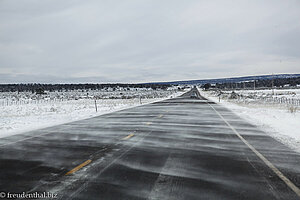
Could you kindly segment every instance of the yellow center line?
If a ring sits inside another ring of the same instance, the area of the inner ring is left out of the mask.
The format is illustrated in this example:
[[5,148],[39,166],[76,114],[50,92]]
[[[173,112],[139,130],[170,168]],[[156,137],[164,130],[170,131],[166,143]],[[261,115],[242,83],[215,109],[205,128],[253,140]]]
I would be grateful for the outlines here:
[[93,161],[91,160],[86,160],[86,161],[74,168],[65,174],[66,175],[72,174],[73,173],[77,171],[83,167],[87,165]]
[[122,139],[123,140],[129,139],[130,138],[134,136],[133,132],[132,134],[130,134]]
[[[93,161],[89,159],[90,160],[87,160],[81,164],[71,170],[64,175],[69,175],[74,173],[76,172],[87,165]],[[123,138],[122,139],[122,140],[126,140],[134,136],[134,134],[132,133],[127,136]],[[144,124],[149,125],[153,124],[151,123],[153,122],[147,122]],[[163,114],[159,115],[158,114],[158,118],[160,118],[164,116]]]

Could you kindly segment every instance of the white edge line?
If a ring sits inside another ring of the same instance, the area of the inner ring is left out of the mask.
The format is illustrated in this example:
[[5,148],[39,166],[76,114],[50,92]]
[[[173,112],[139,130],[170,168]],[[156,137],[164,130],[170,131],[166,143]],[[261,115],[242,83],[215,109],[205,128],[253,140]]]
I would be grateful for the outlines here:
[[234,127],[232,127],[230,123],[215,109],[212,105],[208,103],[208,104],[218,115],[232,130],[239,138],[245,144],[264,162],[281,180],[285,182],[288,187],[295,192],[298,197],[300,197],[300,189],[292,182],[278,169],[266,158],[258,151],[245,139],[240,135]]

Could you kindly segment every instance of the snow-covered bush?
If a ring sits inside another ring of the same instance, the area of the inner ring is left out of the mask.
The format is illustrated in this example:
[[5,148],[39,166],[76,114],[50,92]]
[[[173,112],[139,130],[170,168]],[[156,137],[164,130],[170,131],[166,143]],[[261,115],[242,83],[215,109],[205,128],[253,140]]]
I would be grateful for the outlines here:
[[296,113],[297,111],[297,107],[293,105],[289,105],[288,107],[288,111],[291,113]]

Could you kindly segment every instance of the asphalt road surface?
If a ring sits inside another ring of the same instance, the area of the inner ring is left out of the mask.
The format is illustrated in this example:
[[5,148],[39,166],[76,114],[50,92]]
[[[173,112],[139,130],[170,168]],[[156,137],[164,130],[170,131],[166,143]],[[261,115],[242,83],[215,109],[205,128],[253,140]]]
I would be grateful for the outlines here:
[[140,199],[157,200],[232,199],[249,199],[253,200],[276,199],[300,199],[300,156],[253,125],[240,118],[229,110],[202,97],[195,88],[180,97],[124,110],[88,119],[65,124],[0,139],[0,196],[7,200],[9,195],[25,192],[29,194],[40,194],[56,195],[57,199],[116,200],[135,200]]

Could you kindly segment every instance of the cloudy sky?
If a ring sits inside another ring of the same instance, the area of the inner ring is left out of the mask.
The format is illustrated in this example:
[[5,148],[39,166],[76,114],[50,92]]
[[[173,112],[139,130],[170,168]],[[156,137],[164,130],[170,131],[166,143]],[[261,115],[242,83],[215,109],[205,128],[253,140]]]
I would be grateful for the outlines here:
[[0,0],[0,83],[29,82],[58,83],[83,82],[142,82],[198,79],[279,73],[300,73],[300,0],[294,0],[225,0],[184,0],[35,0]]

